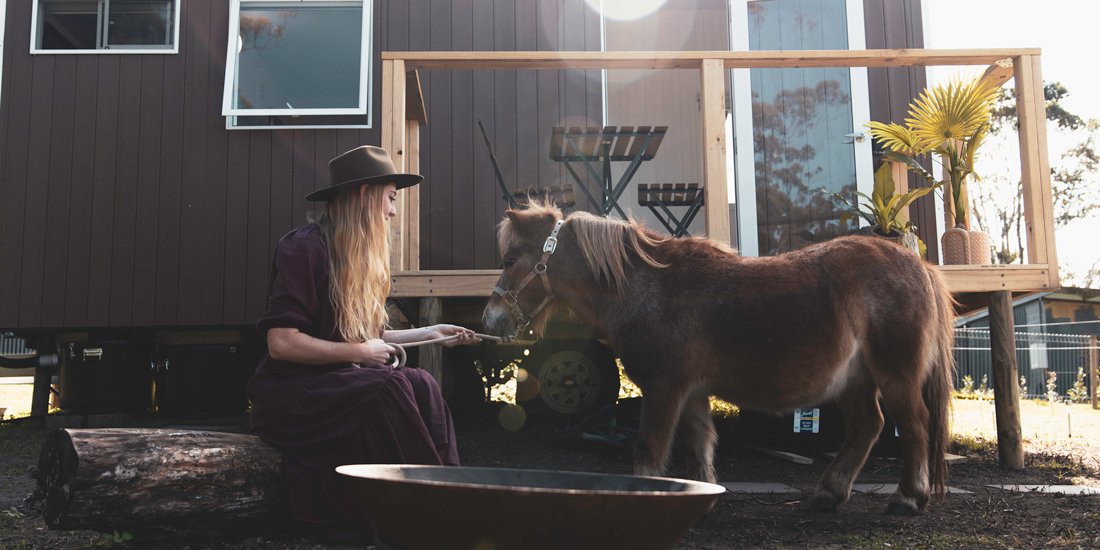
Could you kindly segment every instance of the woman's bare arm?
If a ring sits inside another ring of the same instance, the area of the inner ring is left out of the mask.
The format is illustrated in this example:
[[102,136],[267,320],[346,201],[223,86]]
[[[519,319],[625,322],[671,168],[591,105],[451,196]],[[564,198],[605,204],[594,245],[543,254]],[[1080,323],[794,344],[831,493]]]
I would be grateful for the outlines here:
[[268,354],[274,359],[309,365],[344,363],[360,363],[365,365],[386,364],[396,350],[389,344],[380,339],[373,339],[363,343],[335,342],[313,337],[295,328],[271,328],[267,333]]

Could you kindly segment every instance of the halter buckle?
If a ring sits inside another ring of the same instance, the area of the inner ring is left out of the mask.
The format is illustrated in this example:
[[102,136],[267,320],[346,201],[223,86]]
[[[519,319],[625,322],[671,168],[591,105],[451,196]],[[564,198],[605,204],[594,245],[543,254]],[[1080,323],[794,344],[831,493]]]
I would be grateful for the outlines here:
[[558,240],[555,236],[549,236],[546,240],[543,247],[543,253],[553,254],[555,252]]

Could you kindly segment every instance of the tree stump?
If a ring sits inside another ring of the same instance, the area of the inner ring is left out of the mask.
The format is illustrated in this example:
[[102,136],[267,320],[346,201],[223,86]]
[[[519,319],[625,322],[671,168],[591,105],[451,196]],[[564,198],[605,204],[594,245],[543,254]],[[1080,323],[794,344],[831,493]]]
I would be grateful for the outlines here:
[[158,429],[68,429],[55,431],[46,439],[39,459],[36,494],[50,529],[66,530],[89,529],[107,533],[126,532],[144,537],[199,536],[219,537],[282,533],[292,526],[279,453],[252,435],[202,431]]

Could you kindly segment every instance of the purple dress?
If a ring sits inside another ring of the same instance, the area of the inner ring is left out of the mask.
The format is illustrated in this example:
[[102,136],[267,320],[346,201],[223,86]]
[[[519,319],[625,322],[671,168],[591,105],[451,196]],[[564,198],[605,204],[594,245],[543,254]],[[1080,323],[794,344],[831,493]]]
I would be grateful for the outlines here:
[[[397,463],[458,465],[457,447],[450,412],[433,377],[421,369],[363,365],[363,369],[347,364],[305,365],[276,360],[267,355],[248,384],[253,429],[262,439],[281,450],[294,515],[305,530],[332,537],[369,536],[370,524],[333,469],[342,464],[371,463]],[[263,335],[271,328],[290,327],[317,338],[342,342],[329,296],[328,255],[320,228],[312,223],[287,233],[277,244],[269,286],[267,310],[256,325]]]

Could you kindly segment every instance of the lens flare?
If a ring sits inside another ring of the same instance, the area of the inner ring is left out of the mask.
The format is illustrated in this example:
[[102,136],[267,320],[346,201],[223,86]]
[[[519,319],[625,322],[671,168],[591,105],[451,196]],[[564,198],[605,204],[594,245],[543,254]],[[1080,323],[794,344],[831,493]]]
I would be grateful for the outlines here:
[[667,0],[584,0],[592,9],[600,13],[606,18],[618,21],[631,21],[643,18],[653,13],[665,4]]

